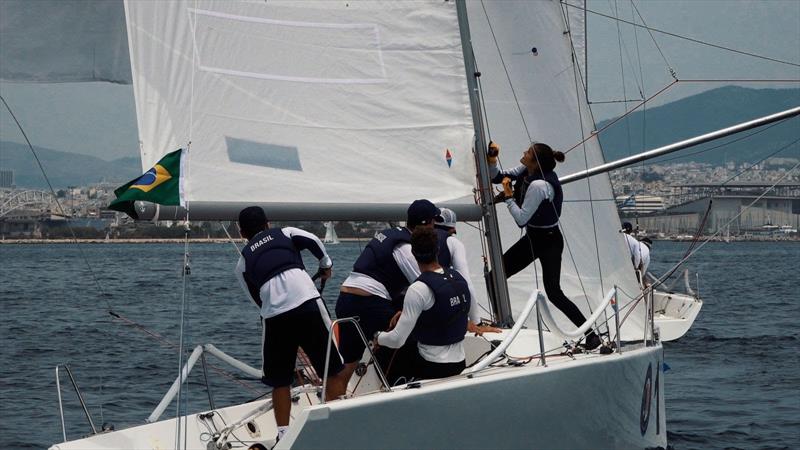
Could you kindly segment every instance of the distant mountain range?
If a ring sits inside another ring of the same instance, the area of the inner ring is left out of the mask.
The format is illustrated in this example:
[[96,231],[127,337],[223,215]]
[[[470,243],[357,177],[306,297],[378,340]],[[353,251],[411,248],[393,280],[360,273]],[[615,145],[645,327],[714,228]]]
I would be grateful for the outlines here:
[[[644,111],[638,110],[600,133],[600,140],[606,161],[611,161],[647,150],[652,149],[794,107],[800,106],[800,89],[754,89],[732,86],[728,86],[708,91]],[[692,161],[721,165],[726,161],[745,162],[755,162],[775,151],[800,139],[800,118],[795,117],[767,129],[769,125],[664,156],[653,161],[672,160],[679,156],[681,161]],[[800,145],[796,142],[775,156],[800,158]],[[612,120],[605,120],[596,126],[599,131]],[[742,138],[758,130],[765,130],[746,138]]]
[[[122,184],[142,173],[140,157],[128,157],[107,161],[95,157],[72,153],[68,153],[46,148],[35,148],[36,152],[53,187],[57,189],[69,186],[80,186],[103,181]],[[29,148],[25,145],[0,140],[0,169],[10,169],[14,171],[15,184],[19,187],[45,189],[47,184],[37,163]]]
[[[610,161],[732,125],[800,105],[800,89],[756,89],[728,86],[708,91],[644,111],[637,111],[603,131],[600,136],[606,160]],[[753,130],[659,158],[662,162],[679,157],[681,161],[694,161],[720,165],[727,161],[754,162],[800,138],[800,118],[794,118],[745,139]],[[37,152],[54,187],[61,188],[71,185],[82,185],[102,181],[123,183],[141,174],[140,158],[129,157],[108,161],[99,158],[38,147]],[[20,187],[45,188],[46,183],[29,149],[24,145],[0,140],[0,168],[15,170],[15,184]],[[800,145],[795,143],[775,156],[800,158]],[[602,121],[597,128],[601,129],[611,121]],[[703,151],[723,144],[720,148]]]

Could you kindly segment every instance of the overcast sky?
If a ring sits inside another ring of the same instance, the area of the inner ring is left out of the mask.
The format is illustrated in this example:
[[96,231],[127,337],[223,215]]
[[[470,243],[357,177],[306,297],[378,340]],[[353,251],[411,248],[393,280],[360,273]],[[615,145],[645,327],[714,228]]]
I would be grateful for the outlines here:
[[[634,34],[634,27],[613,20],[589,12],[589,97],[592,102],[628,99],[650,96],[671,83],[670,66],[680,80],[703,79],[800,79],[800,0],[639,0],[634,3],[649,27],[750,53],[794,63],[790,65],[738,54],[655,32],[651,35],[640,27]],[[22,123],[34,145],[96,156],[108,160],[137,154],[137,136],[132,87],[105,83],[27,84],[0,82],[0,91]],[[629,0],[589,0],[588,9],[638,23],[642,23]],[[731,83],[727,82],[697,83],[681,81],[654,99],[653,106]],[[0,139],[17,142],[24,141],[4,108],[0,112]],[[609,105],[593,104],[596,119],[601,120],[624,113],[623,103]],[[800,87],[800,83],[735,83],[756,88],[783,87]],[[622,43],[622,63],[620,63],[620,39]]]

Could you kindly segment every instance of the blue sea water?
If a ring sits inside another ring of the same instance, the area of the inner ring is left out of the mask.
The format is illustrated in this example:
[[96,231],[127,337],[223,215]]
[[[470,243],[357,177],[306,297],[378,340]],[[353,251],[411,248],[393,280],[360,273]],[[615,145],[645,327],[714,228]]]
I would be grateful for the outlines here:
[[[0,340],[0,447],[13,449],[44,448],[62,440],[54,369],[57,364],[69,363],[98,428],[102,422],[114,423],[118,428],[143,422],[175,379],[179,360],[173,346],[179,341],[182,298],[181,277],[184,249],[182,244],[51,244],[47,245],[0,245]],[[687,264],[693,273],[699,272],[699,291],[706,304],[691,331],[679,341],[665,344],[665,361],[671,368],[666,374],[666,397],[669,445],[675,449],[772,448],[800,448],[800,299],[798,295],[800,242],[738,242],[708,244]],[[186,347],[209,343],[254,366],[260,365],[260,324],[256,308],[244,298],[231,272],[238,255],[230,244],[200,244],[191,246],[191,272],[187,289],[184,329]],[[208,375],[216,406],[252,399],[266,393],[266,388],[231,371],[221,372],[209,366]],[[336,291],[359,251],[359,243],[347,242],[328,248],[335,262],[334,275],[325,292],[329,303],[335,301]],[[72,439],[88,433],[89,427],[65,374],[61,378],[68,437]],[[655,242],[651,270],[658,275],[683,255],[687,243]],[[191,411],[207,408],[208,400],[200,364],[190,376],[189,397]],[[143,328],[110,316],[109,308]],[[165,415],[175,415],[175,406],[170,406]]]

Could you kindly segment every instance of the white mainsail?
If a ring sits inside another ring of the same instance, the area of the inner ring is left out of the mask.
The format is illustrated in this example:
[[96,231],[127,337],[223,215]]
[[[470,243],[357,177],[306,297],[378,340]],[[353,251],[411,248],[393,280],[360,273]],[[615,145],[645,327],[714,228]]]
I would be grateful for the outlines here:
[[164,2],[132,1],[125,2],[143,167],[149,168],[165,153],[190,144],[185,192],[187,201],[219,202],[342,203],[407,203],[419,197],[443,202],[471,194],[475,174],[471,148],[473,134],[455,2],[350,2],[306,1],[234,2],[214,0]]
[[[565,162],[557,165],[556,170],[562,176],[604,163],[597,139],[591,137],[594,125],[572,55],[570,37],[566,32],[563,6],[557,1],[509,1],[505,2],[467,2],[473,46],[478,67],[491,139],[503,146],[499,157],[504,167],[515,167],[531,140],[545,142],[557,150],[568,151]],[[620,227],[608,174],[564,185],[564,201],[560,225],[566,242],[562,257],[561,285],[565,293],[587,316],[615,284],[620,288],[620,305],[640,293],[623,240],[618,231]],[[542,287],[541,270],[538,262],[508,280],[513,310],[517,315],[534,287]],[[497,209],[504,249],[514,244],[522,233],[502,204]],[[644,312],[641,307],[628,318],[622,333],[623,340],[641,340],[644,332]],[[458,233],[469,249],[479,249],[479,234],[473,226],[459,226]],[[482,285],[483,263],[476,258],[470,258],[473,281]],[[575,328],[559,311],[556,318],[565,330]]]
[[[127,1],[126,8],[143,167],[149,167],[167,152],[190,143],[185,188],[187,202],[228,202],[406,204],[419,197],[437,202],[474,203],[475,171],[472,149],[473,128],[455,2],[267,2],[185,1],[163,2]],[[521,2],[468,2],[473,47],[479,69],[491,138],[503,144],[502,161],[513,166],[532,138],[566,151],[591,135],[593,124],[573,61],[561,4],[553,1]],[[615,284],[632,297],[639,291],[625,253],[607,174],[566,185],[562,228],[567,243],[563,254],[562,287],[587,316]],[[562,176],[604,162],[595,138],[585,144],[577,146],[558,169]],[[510,280],[513,311],[518,313],[537,283],[533,266]],[[478,286],[483,286],[479,235],[462,231],[473,261],[472,274]],[[504,248],[513,244],[521,234],[503,206],[498,209]],[[643,338],[643,310],[630,316],[623,339]]]

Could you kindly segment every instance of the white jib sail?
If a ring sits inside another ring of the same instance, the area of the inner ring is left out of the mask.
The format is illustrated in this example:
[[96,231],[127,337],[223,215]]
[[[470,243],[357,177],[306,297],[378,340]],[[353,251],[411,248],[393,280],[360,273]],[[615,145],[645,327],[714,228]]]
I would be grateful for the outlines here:
[[185,193],[191,209],[191,201],[227,202],[340,203],[407,203],[419,197],[442,202],[469,195],[474,185],[474,164],[470,146],[473,132],[455,2],[233,1],[208,0],[148,1],[129,0],[125,2],[143,167],[150,168],[161,156],[190,142]]
[[[467,2],[472,43],[476,55],[491,138],[502,146],[500,157],[503,167],[515,167],[531,140],[547,143],[556,150],[568,151],[565,162],[557,165],[556,172],[562,176],[604,163],[598,141],[593,138],[571,150],[573,146],[590,137],[593,123],[573,59],[561,4],[557,1],[508,1],[504,2]],[[560,225],[566,242],[562,257],[561,285],[564,292],[588,317],[609,290],[616,284],[620,289],[619,302],[624,305],[639,292],[629,254],[619,230],[620,226],[608,175],[604,174],[564,186],[564,200]],[[539,262],[508,280],[514,314],[519,313],[533,288],[543,289]],[[497,205],[504,250],[514,244],[522,233],[509,214],[505,205]],[[641,305],[627,320],[622,331],[623,340],[642,340],[645,314]],[[458,233],[470,251],[478,248],[479,236],[474,227],[459,224]],[[483,287],[481,260],[470,257],[473,281]],[[563,329],[571,330],[576,327],[555,308],[551,308]]]

